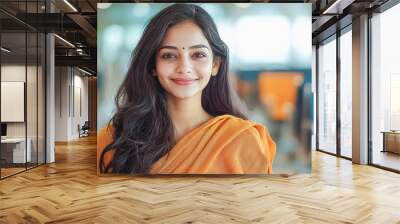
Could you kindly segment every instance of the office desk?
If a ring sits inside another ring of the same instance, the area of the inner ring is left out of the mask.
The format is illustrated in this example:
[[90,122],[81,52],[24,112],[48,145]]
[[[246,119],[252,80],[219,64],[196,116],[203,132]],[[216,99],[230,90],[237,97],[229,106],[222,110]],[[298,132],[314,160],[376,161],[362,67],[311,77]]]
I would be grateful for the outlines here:
[[20,163],[31,162],[31,145],[32,143],[30,138],[27,138],[27,143],[26,152],[25,149],[25,138],[7,138],[5,139],[1,139],[1,159],[6,161],[4,162],[7,163]]
[[390,152],[400,154],[400,132],[398,131],[385,131],[380,133],[383,133],[383,152]]

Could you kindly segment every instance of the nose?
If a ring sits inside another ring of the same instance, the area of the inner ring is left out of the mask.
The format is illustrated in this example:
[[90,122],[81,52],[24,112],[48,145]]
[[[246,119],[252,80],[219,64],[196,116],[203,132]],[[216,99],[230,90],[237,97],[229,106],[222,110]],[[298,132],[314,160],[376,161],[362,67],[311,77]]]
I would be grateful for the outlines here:
[[179,63],[177,68],[177,72],[180,74],[191,74],[192,72],[192,66],[190,62],[190,58],[187,56],[182,56],[181,58],[180,56]]

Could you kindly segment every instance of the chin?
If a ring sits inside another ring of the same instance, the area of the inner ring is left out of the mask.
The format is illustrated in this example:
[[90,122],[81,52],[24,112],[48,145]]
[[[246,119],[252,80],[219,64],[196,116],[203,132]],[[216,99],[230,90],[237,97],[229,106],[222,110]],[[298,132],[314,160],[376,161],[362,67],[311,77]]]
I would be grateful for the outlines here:
[[181,90],[175,89],[175,90],[168,93],[171,97],[179,99],[186,99],[194,97],[200,93],[202,92],[200,91],[201,92],[194,90]]
[[172,93],[174,94],[169,94],[171,95],[175,98],[180,99],[188,99],[193,97],[197,95],[197,93]]

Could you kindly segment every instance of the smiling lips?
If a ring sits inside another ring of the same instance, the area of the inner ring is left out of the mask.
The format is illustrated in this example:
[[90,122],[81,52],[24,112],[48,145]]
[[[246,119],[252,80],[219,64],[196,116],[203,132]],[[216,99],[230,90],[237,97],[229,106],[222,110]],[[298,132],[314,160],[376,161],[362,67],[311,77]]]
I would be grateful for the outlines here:
[[173,82],[179,85],[184,85],[182,86],[190,85],[196,81],[198,79],[187,79],[178,78],[174,79],[171,79]]

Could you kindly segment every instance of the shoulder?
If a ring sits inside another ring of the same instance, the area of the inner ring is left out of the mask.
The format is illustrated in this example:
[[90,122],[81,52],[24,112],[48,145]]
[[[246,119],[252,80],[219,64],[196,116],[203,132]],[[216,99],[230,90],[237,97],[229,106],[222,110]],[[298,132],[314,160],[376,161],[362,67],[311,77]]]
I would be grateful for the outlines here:
[[110,125],[106,125],[108,126],[105,126],[101,128],[100,129],[98,133],[98,137],[107,135],[111,135],[112,133],[112,129],[114,128]]
[[101,128],[100,129],[98,133],[98,136],[104,136],[102,137],[109,135],[107,136],[112,136],[114,129],[115,128],[111,125],[106,125],[108,126],[104,126]]
[[224,128],[224,129],[239,130],[246,128],[253,125],[253,122],[249,120],[242,119],[242,118],[231,115],[220,115],[222,116],[215,117],[214,120],[214,124],[215,124]]
[[246,120],[231,116],[229,122],[230,136],[227,143],[223,152],[225,160],[229,160],[235,164],[234,166],[241,172],[246,173],[271,173],[272,169],[272,163],[275,157],[276,150],[276,146],[266,127],[250,120]]
[[[113,142],[113,133],[114,129],[111,125],[107,125],[109,126],[102,127],[99,131],[97,135],[97,155],[98,169],[98,173],[100,173],[99,167],[100,163],[100,161],[103,151],[107,146]],[[109,163],[112,159],[114,152],[112,151],[108,151],[110,152],[105,153],[103,160],[105,165],[109,164]]]
[[250,149],[248,148],[255,149],[250,151],[255,151],[260,150],[261,152],[267,150],[267,148],[271,148],[271,147],[275,148],[275,144],[270,135],[267,129],[264,125],[259,124],[252,121],[242,120],[242,124],[240,124],[241,128],[236,127],[237,133],[235,137],[232,140],[233,143],[240,143],[240,145],[244,145],[248,149]]
[[98,133],[97,136],[97,147],[98,149],[102,149],[106,147],[106,146],[112,142],[113,138],[113,130],[114,130],[112,126],[111,125],[107,125],[107,126],[101,128]]
[[223,124],[221,126],[224,131],[228,131],[232,134],[237,138],[246,139],[256,139],[265,138],[269,136],[269,134],[267,128],[261,124],[255,122],[250,120],[246,120],[241,118],[230,115],[223,115],[221,119],[220,119]]

